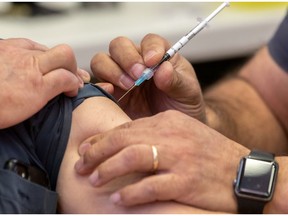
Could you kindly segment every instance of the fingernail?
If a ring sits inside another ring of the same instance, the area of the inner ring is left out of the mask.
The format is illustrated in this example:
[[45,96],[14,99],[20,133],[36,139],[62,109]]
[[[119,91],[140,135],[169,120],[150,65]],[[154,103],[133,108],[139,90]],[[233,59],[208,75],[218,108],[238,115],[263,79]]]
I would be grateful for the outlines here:
[[78,74],[77,73],[77,77],[79,81],[79,88],[83,88],[84,84],[84,83],[80,75]]
[[149,50],[151,51],[148,51],[144,57],[144,61],[147,62],[148,61],[157,54],[157,52],[153,50]]
[[121,75],[120,79],[120,83],[127,89],[129,88],[134,84],[134,80],[129,77],[130,76],[125,75]]
[[137,63],[133,65],[130,71],[136,78],[139,78],[142,74],[146,67],[142,64],[138,63]]
[[85,83],[89,83],[91,78],[89,73],[86,71],[82,69],[78,69],[79,72],[81,77],[84,82]]
[[111,201],[115,204],[121,204],[121,198],[120,193],[116,193],[118,192],[115,193],[110,196],[110,201]]
[[79,147],[78,151],[81,157],[82,156],[83,156],[87,150],[91,147],[91,144],[87,142],[82,144],[79,146]]
[[99,182],[99,173],[97,169],[96,171],[95,171],[89,176],[89,180],[92,185],[97,186],[97,185]]

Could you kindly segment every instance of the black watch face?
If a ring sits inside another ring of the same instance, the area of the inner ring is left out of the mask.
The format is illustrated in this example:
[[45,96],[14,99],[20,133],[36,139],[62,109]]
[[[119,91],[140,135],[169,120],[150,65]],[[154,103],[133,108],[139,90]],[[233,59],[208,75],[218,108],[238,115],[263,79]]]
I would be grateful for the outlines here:
[[237,182],[236,190],[241,194],[252,195],[253,197],[256,196],[260,198],[268,198],[271,196],[273,189],[273,183],[277,169],[276,164],[273,162],[264,161],[248,158],[244,158],[242,162],[242,168],[240,168],[239,178]]

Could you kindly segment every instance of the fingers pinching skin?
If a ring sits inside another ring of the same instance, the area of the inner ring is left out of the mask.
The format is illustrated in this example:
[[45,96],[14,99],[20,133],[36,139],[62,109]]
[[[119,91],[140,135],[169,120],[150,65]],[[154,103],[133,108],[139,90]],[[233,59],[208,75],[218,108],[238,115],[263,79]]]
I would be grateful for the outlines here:
[[[151,146],[142,144],[140,145],[132,145],[125,148],[105,161],[97,167],[97,170],[93,172],[89,179],[91,184],[95,186],[99,186],[104,184],[115,178],[132,173],[137,172],[147,172],[154,173],[155,158],[154,157]],[[158,163],[158,157],[157,160]]]
[[103,161],[110,157],[121,150],[128,145],[129,145],[128,142],[123,141],[125,142],[118,143],[118,139],[119,141],[123,135],[121,135],[124,131],[120,130],[113,133],[113,131],[112,131],[97,135],[87,140],[83,143],[85,146],[85,143],[89,143],[91,146],[88,150],[87,148],[85,152],[81,157],[76,163],[75,166],[76,171],[80,174],[86,174],[91,172],[97,166]]
[[[79,88],[83,85],[83,81],[77,73],[77,63],[72,49],[67,45],[60,45],[50,49],[45,46],[32,41],[28,39],[19,38],[17,39],[6,39],[0,41],[1,45],[1,60],[8,63],[1,66],[1,78],[6,82],[2,82],[1,89],[5,89],[5,93],[2,94],[1,100],[5,106],[3,108],[1,121],[2,123],[2,127],[9,127],[26,119],[31,116],[45,106],[50,99],[64,92],[68,96],[76,96]],[[31,106],[31,101],[33,101],[33,106]]]
[[[85,152],[76,163],[75,166],[76,171],[80,174],[84,174],[91,173],[94,168],[98,166],[101,162],[105,160],[109,157],[113,155],[114,151],[119,151],[122,149],[114,150],[108,146],[106,149],[104,144],[103,146],[100,144],[104,142],[99,142],[99,144],[97,143],[96,145],[95,143],[85,150]],[[84,145],[86,145],[85,142]]]

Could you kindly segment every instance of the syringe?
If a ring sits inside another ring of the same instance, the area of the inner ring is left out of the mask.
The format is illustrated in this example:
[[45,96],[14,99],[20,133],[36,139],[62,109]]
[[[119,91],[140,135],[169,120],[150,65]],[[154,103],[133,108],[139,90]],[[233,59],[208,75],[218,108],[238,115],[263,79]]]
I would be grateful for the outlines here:
[[123,99],[126,95],[136,87],[143,83],[145,80],[149,80],[154,74],[157,69],[163,62],[168,60],[171,58],[183,47],[196,35],[207,25],[209,21],[217,15],[223,9],[228,6],[229,6],[229,2],[224,2],[206,18],[190,31],[171,47],[164,55],[159,63],[152,67],[148,68],[144,70],[142,75],[136,80],[133,86],[129,88],[125,94],[118,100],[118,102]]

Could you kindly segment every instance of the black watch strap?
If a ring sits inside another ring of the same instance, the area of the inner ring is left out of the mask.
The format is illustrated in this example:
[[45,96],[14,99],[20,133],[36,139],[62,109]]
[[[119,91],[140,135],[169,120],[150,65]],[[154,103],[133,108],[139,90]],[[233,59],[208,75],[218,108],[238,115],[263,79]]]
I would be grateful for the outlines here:
[[250,213],[257,214],[262,214],[263,212],[264,207],[266,203],[267,202],[255,200],[250,199],[248,200],[247,198],[237,197],[238,207],[238,213],[241,214],[252,214]]
[[[266,201],[256,200],[244,198],[245,197],[235,196],[237,197],[238,209],[238,213],[243,214],[251,213],[256,214],[262,214],[263,212],[264,207],[266,203]],[[248,157],[252,159],[257,159],[259,160],[273,162],[274,160],[274,155],[270,153],[258,151],[254,150],[253,152],[252,150],[248,156]]]

